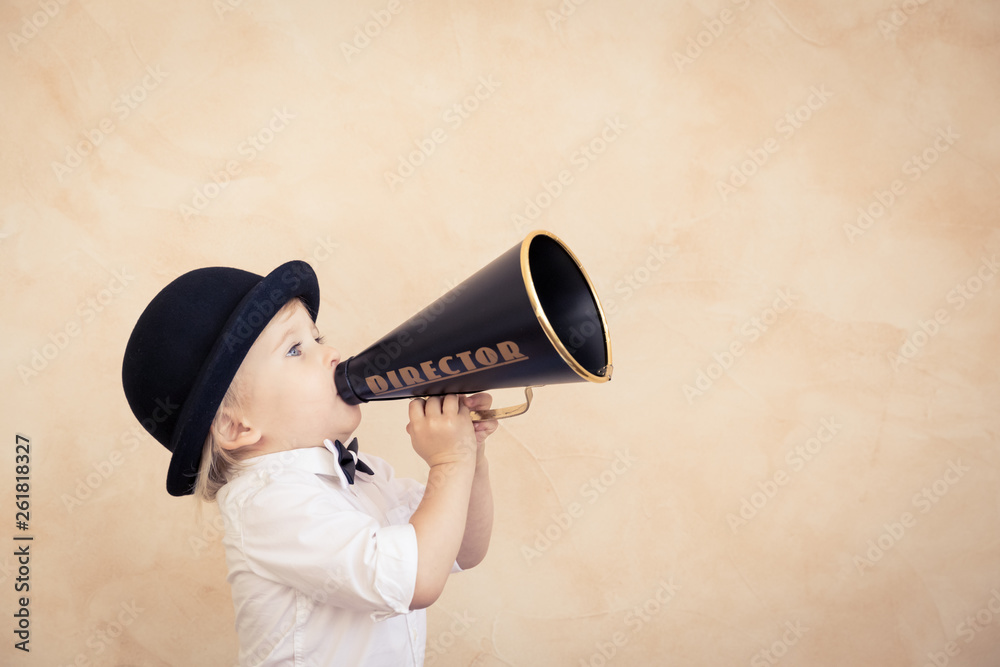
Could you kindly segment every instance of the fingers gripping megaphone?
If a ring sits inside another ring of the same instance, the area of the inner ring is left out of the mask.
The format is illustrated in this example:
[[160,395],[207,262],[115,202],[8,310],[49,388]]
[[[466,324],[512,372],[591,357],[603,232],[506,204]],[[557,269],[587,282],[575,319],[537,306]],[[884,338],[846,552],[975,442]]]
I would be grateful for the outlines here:
[[522,414],[530,405],[533,386],[586,381],[601,383],[610,380],[612,372],[610,337],[604,312],[592,283],[577,258],[562,241],[549,232],[535,232],[361,352],[340,363],[335,370],[336,390],[348,404],[458,393],[462,394],[500,388],[525,387],[525,403],[513,407],[473,412],[473,420],[497,419]]

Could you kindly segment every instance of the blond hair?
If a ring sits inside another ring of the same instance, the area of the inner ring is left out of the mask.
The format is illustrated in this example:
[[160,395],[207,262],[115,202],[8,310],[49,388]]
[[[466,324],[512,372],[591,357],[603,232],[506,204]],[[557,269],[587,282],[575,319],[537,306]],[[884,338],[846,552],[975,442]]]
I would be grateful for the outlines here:
[[232,412],[240,412],[243,395],[236,375],[227,391],[213,420],[204,444],[195,489],[195,495],[205,501],[210,502],[214,501],[217,493],[228,481],[230,474],[238,467],[239,459],[232,452],[222,448],[214,435],[214,429],[224,408]]

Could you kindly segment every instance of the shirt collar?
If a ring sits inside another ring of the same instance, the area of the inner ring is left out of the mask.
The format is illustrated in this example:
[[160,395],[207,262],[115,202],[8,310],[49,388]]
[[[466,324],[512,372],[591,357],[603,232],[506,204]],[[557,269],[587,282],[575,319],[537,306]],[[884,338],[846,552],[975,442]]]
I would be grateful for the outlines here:
[[[248,459],[242,465],[239,474],[255,471],[279,472],[284,469],[292,468],[338,479],[343,487],[348,487],[348,481],[339,463],[339,457],[334,443],[327,438],[321,446],[295,449],[271,453]],[[369,475],[356,476],[356,482],[359,477],[363,479],[370,477]]]

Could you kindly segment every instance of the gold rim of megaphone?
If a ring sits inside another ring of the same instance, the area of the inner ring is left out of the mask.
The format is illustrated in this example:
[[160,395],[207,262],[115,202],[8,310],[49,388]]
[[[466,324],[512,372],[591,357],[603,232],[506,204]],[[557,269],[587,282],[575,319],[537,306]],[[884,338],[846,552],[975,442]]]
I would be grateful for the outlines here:
[[[613,368],[609,329],[606,320],[605,313],[595,288],[581,262],[562,240],[550,232],[537,230],[530,233],[522,242],[520,253],[520,261],[522,276],[532,308],[542,328],[553,346],[563,359],[578,375],[591,382],[605,382],[610,380]],[[602,329],[607,364],[602,370],[603,374],[592,373],[579,363],[560,340],[540,303],[531,273],[528,258],[530,243],[536,236],[547,236],[557,243],[576,264],[586,283],[597,308]]]

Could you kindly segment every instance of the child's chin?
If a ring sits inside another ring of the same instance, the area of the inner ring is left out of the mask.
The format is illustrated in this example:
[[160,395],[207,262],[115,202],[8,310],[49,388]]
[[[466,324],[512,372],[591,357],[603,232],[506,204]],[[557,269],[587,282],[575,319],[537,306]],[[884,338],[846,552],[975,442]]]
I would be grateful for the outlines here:
[[352,431],[358,427],[362,419],[361,405],[348,405],[344,404],[340,412],[341,418],[337,420],[346,428],[348,428]]

